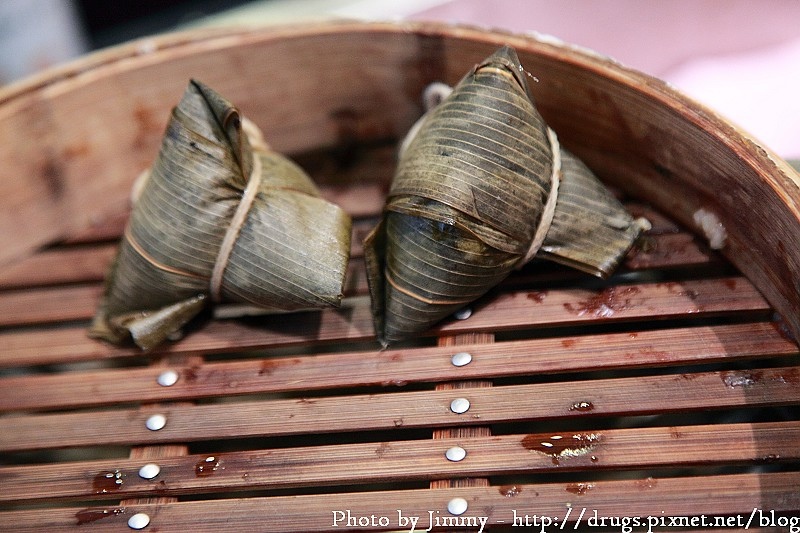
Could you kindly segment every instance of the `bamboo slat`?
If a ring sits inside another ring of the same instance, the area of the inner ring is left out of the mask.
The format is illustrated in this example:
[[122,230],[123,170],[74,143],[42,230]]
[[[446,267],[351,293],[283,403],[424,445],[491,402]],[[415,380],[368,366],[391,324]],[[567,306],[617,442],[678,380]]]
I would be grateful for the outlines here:
[[[493,332],[512,329],[650,320],[686,317],[697,318],[732,315],[769,316],[769,306],[752,285],[743,278],[730,278],[625,285],[596,291],[575,288],[504,293],[477,303],[469,320],[447,322],[430,331],[451,334],[472,331]],[[259,319],[258,327],[243,323],[213,322],[205,329],[163,349],[164,353],[191,352],[208,349],[226,351],[317,342],[373,339],[368,299],[361,297],[343,302],[343,308],[295,315],[301,319],[288,321],[283,316],[266,316]],[[0,350],[5,364],[42,364],[56,361],[64,353],[71,359],[89,359],[91,354],[132,353],[125,348],[115,349],[86,338],[84,328],[0,333]],[[6,325],[60,321],[66,316],[73,320],[90,318],[99,294],[97,286],[65,289],[72,298],[70,308],[63,310],[51,291],[7,295],[0,299],[0,321]],[[30,309],[30,305],[42,305],[37,309]]]
[[[154,402],[257,393],[296,392],[348,387],[391,386],[423,382],[443,382],[458,379],[468,380],[619,369],[745,361],[752,359],[795,355],[798,347],[770,323],[741,324],[535,339],[488,344],[476,342],[455,347],[447,345],[410,350],[360,351],[299,356],[259,358],[251,360],[171,366],[179,375],[178,381],[171,387],[160,386],[156,380],[164,368],[107,369],[98,371],[0,377],[0,388],[15,393],[0,396],[0,411],[73,408],[141,401]],[[472,354],[472,363],[455,369],[449,360],[457,350]]]
[[107,266],[113,258],[117,247],[116,243],[103,243],[84,246],[68,247],[60,247],[42,251],[5,268],[0,273],[0,289],[29,289],[35,287],[62,284],[96,282],[103,280]]
[[[461,435],[424,440],[380,442],[198,454],[184,456],[137,457],[121,460],[88,461],[47,465],[0,467],[0,479],[5,480],[0,502],[55,499],[86,499],[115,500],[139,497],[155,492],[162,496],[175,496],[200,493],[251,491],[257,489],[301,488],[312,485],[348,485],[415,480],[461,479],[476,476],[543,473],[568,470],[590,471],[631,469],[708,467],[736,464],[759,465],[800,460],[800,448],[795,445],[800,436],[800,423],[726,424],[584,431],[598,438],[582,455],[552,455],[540,442],[555,442],[550,433],[489,436]],[[148,481],[138,476],[139,467],[156,458],[161,469],[158,478]],[[467,460],[456,462],[445,460],[444,451],[457,444],[467,451]],[[107,472],[114,472],[122,482],[110,489],[101,483]],[[200,468],[206,463],[214,464],[214,471],[205,472]]]
[[[351,395],[187,406],[168,406],[144,410],[124,409],[8,417],[0,441],[0,452],[97,445],[164,443],[219,439],[376,430],[530,421],[583,416],[628,416],[723,408],[789,405],[797,401],[800,390],[800,367],[785,367],[754,370],[710,372],[675,375],[573,381],[568,384],[550,383],[472,389],[455,394],[450,390]],[[463,395],[472,405],[463,415],[450,411],[451,400]],[[166,416],[167,426],[157,431],[149,431],[144,424],[151,415]],[[581,404],[591,405],[591,409],[572,408]],[[685,393],[690,385],[692,394]]]
[[515,516],[524,522],[524,516],[552,517],[556,523],[576,523],[583,508],[590,512],[580,518],[585,525],[596,509],[599,517],[639,517],[646,528],[648,517],[741,516],[741,527],[759,523],[759,509],[769,518],[771,510],[780,513],[792,512],[800,506],[800,493],[795,489],[800,483],[800,473],[788,472],[761,475],[752,474],[697,476],[689,488],[683,478],[650,478],[589,483],[583,494],[578,495],[571,489],[576,483],[520,484],[510,498],[505,487],[427,489],[247,498],[128,506],[115,506],[15,511],[0,514],[0,528],[17,531],[64,531],[77,530],[90,523],[95,530],[120,530],[132,514],[143,512],[151,516],[153,528],[163,532],[238,530],[255,530],[265,532],[292,532],[337,531],[332,526],[334,511],[350,511],[352,517],[388,516],[389,525],[368,528],[373,531],[398,530],[398,511],[405,517],[418,517],[423,528],[428,527],[431,517],[446,517],[446,503],[454,497],[463,497],[470,507],[463,517],[488,517],[487,523],[513,526]]

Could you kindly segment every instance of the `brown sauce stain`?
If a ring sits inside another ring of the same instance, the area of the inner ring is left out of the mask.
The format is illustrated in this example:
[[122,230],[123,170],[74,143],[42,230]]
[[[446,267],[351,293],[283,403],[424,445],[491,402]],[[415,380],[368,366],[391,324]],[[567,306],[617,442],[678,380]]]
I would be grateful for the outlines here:
[[662,284],[660,283],[656,286],[661,287],[666,287],[667,291],[671,294],[679,296],[683,296],[687,297],[692,301],[696,300],[699,296],[698,290],[690,289],[685,289],[680,283],[676,282],[667,282]]
[[499,492],[502,496],[509,497],[509,498],[518,496],[522,492],[522,488],[516,485],[504,485],[499,487]]
[[591,401],[579,401],[574,403],[567,409],[571,412],[590,412],[594,410],[595,406]]
[[272,360],[262,360],[258,372],[258,376],[272,375],[275,369],[279,364]]
[[390,380],[382,381],[381,384],[384,387],[394,386],[399,387],[403,387],[409,384],[407,380],[398,380],[394,379],[396,380]]
[[278,368],[284,366],[294,366],[302,363],[300,358],[293,358],[291,359],[266,359],[262,360],[258,373],[259,376],[270,375]]
[[378,458],[383,458],[386,453],[391,449],[391,445],[387,442],[383,442],[376,448],[375,453]]
[[564,348],[570,348],[574,347],[577,341],[574,339],[565,339],[561,340],[561,343]]
[[600,318],[609,318],[618,312],[624,311],[633,307],[632,301],[635,296],[642,291],[637,287],[610,287],[595,295],[587,299],[579,301],[576,305],[569,303],[564,303],[563,306],[569,312],[578,316],[584,316],[588,315]]
[[102,494],[104,493],[115,492],[121,489],[124,481],[124,475],[118,470],[110,471],[101,472],[94,477],[92,485],[95,493]]
[[654,488],[657,484],[657,480],[651,477],[646,477],[648,478],[640,479],[635,481],[636,486],[641,489],[650,489]]
[[736,290],[737,286],[737,281],[734,279],[725,279],[724,282],[725,286],[729,289],[733,291]]
[[562,460],[586,455],[595,448],[602,438],[598,433],[578,433],[570,435],[561,435],[531,434],[523,438],[521,442],[522,446],[528,450],[537,452],[551,457],[553,464],[560,465]]
[[82,525],[100,520],[106,518],[124,513],[126,509],[122,508],[113,508],[109,509],[84,509],[76,512],[75,516],[77,520],[77,525]]
[[216,473],[218,469],[224,469],[221,465],[221,458],[218,456],[209,456],[201,460],[196,463],[194,469],[196,477],[207,477]]
[[594,484],[590,483],[571,483],[566,486],[566,491],[577,495],[583,495],[593,488],[594,488]]
[[302,398],[298,399],[296,403],[301,404],[308,405],[312,405],[318,403],[318,402],[319,401],[303,397],[305,398]]
[[532,291],[527,293],[526,298],[533,301],[536,303],[541,304],[547,296],[547,291]]
[[639,355],[651,360],[662,361],[669,361],[672,357],[671,352],[662,350],[657,350],[652,346],[648,346],[643,348],[639,351]]
[[695,300],[699,297],[699,295],[698,291],[692,289],[689,289],[682,291],[678,294],[682,296],[687,296],[690,300],[694,301]]
[[183,375],[184,379],[188,382],[193,382],[197,381],[198,377],[198,372],[201,368],[197,366],[193,366],[183,369]]

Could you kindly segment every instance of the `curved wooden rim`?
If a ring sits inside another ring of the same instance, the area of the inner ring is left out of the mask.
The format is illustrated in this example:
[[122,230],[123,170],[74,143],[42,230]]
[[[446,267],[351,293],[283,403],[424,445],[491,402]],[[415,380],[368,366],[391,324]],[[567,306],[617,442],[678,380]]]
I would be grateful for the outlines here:
[[[630,124],[613,125],[609,117],[602,125],[608,130],[596,135],[574,117],[587,109],[564,115],[543,97],[543,113],[562,137],[572,140],[572,148],[605,179],[650,202],[688,226],[700,231],[692,217],[702,207],[717,215],[728,236],[723,252],[759,289],[782,316],[795,336],[800,335],[800,228],[800,177],[787,163],[730,122],[658,80],[589,51],[534,36],[517,35],[470,27],[428,23],[385,23],[333,22],[252,29],[198,30],[146,38],[86,56],[70,64],[0,89],[0,136],[10,136],[15,116],[47,124],[57,98],[104,83],[118,74],[161,63],[194,59],[206,54],[247,46],[260,46],[324,35],[385,37],[414,35],[456,43],[478,43],[482,46],[509,44],[517,48],[523,61],[536,60],[551,68],[556,65],[582,77],[587,87],[604,98],[617,99],[608,108],[619,114],[621,123],[641,114],[641,127],[652,132],[651,144],[624,143]],[[95,212],[86,205],[86,197],[69,186],[43,202],[19,178],[34,170],[9,165],[0,177],[0,192],[14,212],[0,220],[0,232],[10,236],[0,242],[0,263],[18,257],[53,239],[62,238],[112,210],[120,210],[122,200],[114,197]],[[128,192],[129,179],[109,170],[111,190]],[[13,151],[0,152],[1,159],[12,159]],[[51,171],[39,162],[40,175]],[[29,223],[39,216],[45,223]],[[44,143],[44,150],[56,150]]]

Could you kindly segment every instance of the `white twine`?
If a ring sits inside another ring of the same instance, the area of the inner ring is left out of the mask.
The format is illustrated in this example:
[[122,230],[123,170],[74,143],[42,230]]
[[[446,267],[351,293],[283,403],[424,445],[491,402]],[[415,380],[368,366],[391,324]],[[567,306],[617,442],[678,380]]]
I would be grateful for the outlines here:
[[230,255],[260,186],[262,167],[260,157],[253,152],[253,162],[251,174],[248,179],[248,183],[243,193],[241,201],[238,206],[223,239],[215,262],[210,281],[210,292],[212,299],[217,304],[221,299],[221,294],[223,275],[228,263]]
[[531,260],[536,254],[541,247],[551,226],[556,206],[561,175],[561,154],[560,145],[556,134],[552,129],[548,127],[547,134],[550,145],[553,158],[552,163],[552,171],[549,196],[544,206],[543,213],[530,245],[526,253],[517,264],[517,268],[520,268]]

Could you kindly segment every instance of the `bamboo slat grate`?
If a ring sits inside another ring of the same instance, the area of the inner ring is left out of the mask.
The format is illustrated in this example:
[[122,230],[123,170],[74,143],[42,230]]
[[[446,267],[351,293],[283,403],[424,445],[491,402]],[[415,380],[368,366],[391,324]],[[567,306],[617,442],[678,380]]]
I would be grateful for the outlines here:
[[[127,519],[144,511],[157,531],[248,529],[263,531],[337,531],[335,511],[350,510],[352,516],[390,517],[390,526],[370,529],[398,530],[398,511],[425,521],[444,515],[449,499],[462,496],[470,505],[465,517],[488,516],[488,528],[502,530],[523,514],[563,516],[566,509],[591,509],[610,516],[661,514],[748,515],[753,508],[789,513],[800,507],[800,419],[793,407],[800,403],[800,368],[794,360],[799,350],[753,285],[700,239],[648,207],[630,201],[629,208],[659,221],[612,279],[603,283],[544,262],[524,268],[475,305],[468,320],[450,320],[418,341],[379,351],[372,335],[360,250],[354,249],[346,301],[342,310],[210,319],[182,339],[152,353],[103,345],[86,338],[84,331],[101,290],[102,275],[115,247],[114,239],[88,240],[49,248],[2,275],[0,298],[3,433],[0,442],[3,455],[0,524],[4,530],[127,529]],[[356,234],[373,221],[381,205],[372,201],[371,211],[357,215]],[[147,463],[159,464],[160,472],[153,480],[141,477],[138,470]],[[456,397],[469,400],[469,410],[457,415],[449,406]],[[150,430],[145,425],[154,414],[166,417],[164,429]],[[449,461],[444,453],[455,446],[467,451],[462,461]],[[460,351],[472,355],[469,364],[455,367],[451,358]],[[158,377],[174,371],[174,385],[160,385]]]
[[[214,33],[196,37],[170,37],[149,48],[134,44],[0,95],[0,135],[32,120],[51,121],[69,136],[52,140],[46,164],[13,143],[0,145],[0,158],[19,169],[66,169],[59,209],[70,213],[87,187],[115,195],[106,207],[91,206],[91,224],[52,229],[38,243],[60,240],[1,268],[0,279],[0,531],[176,531],[308,532],[387,531],[414,531],[534,531],[661,530],[787,531],[800,525],[800,369],[798,361],[796,273],[799,263],[791,180],[764,150],[757,151],[706,111],[689,108],[663,87],[601,58],[549,43],[467,28],[344,23],[308,28]],[[397,138],[418,114],[410,97],[435,78],[457,80],[473,57],[510,40],[551,84],[539,84],[543,113],[619,196],[630,212],[653,225],[610,279],[603,281],[538,260],[518,271],[473,305],[466,319],[452,318],[415,339],[380,350],[373,331],[361,241],[378,219],[394,166]],[[196,66],[203,64],[215,86],[228,86],[277,141],[318,183],[325,197],[344,207],[354,218],[352,257],[341,309],[277,315],[222,305],[187,329],[182,337],[149,352],[97,342],[85,334],[126,219],[127,172],[147,165],[158,140],[167,86],[180,88]],[[319,62],[319,50],[342,50],[297,85],[298,100],[313,94],[325,112],[291,101],[277,110],[246,95],[283,86],[231,74],[238,66],[288,79],[292,65]],[[725,214],[730,240],[721,254],[687,223],[698,205],[729,206],[758,195],[740,215]],[[113,116],[120,146],[98,135],[82,141],[73,113]],[[102,95],[119,78],[134,86],[126,94],[151,95],[152,108],[112,109]],[[19,241],[44,232],[47,219],[62,212],[43,200],[21,216]],[[1,201],[22,206],[28,192],[5,182]],[[361,83],[342,83],[355,57],[367,67]],[[30,247],[0,233],[7,256]],[[93,160],[93,149],[111,156],[109,164]],[[569,108],[571,98],[593,106]],[[108,180],[91,180],[99,167]],[[345,114],[342,101],[359,109]],[[774,231],[762,231],[767,217]]]

